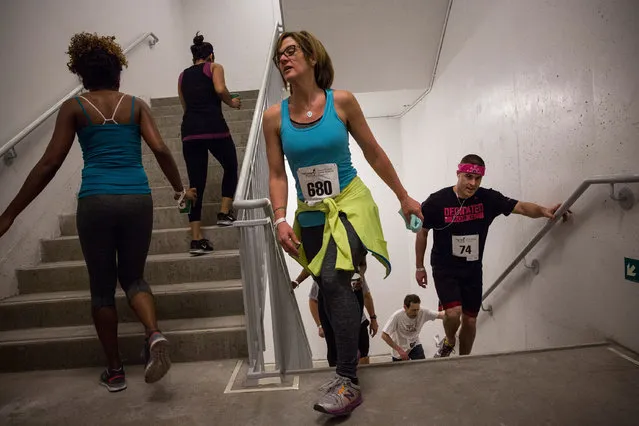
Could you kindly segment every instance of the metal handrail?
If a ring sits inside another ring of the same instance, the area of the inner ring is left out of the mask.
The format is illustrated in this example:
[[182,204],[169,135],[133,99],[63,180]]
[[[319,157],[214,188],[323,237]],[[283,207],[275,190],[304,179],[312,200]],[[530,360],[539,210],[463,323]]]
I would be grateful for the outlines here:
[[[265,109],[270,105],[280,101],[281,97],[277,91],[283,88],[283,82],[278,83],[279,75],[271,59],[275,51],[278,38],[283,29],[279,24],[274,30],[263,76],[249,133],[246,149],[233,204],[238,213],[238,218],[234,224],[240,231],[240,245],[243,291],[247,329],[249,364],[246,383],[253,385],[259,384],[261,379],[284,374],[288,371],[312,368],[312,354],[297,302],[290,286],[290,276],[282,248],[278,242],[273,225],[274,212],[269,197],[268,176],[269,172],[264,138],[262,134],[262,119]],[[270,294],[270,302],[276,370],[266,372],[264,356],[266,347],[264,322],[267,289]]]
[[[586,179],[580,184],[559,208],[552,219],[541,229],[521,251],[504,271],[484,293],[482,297],[482,302],[487,299],[514,269],[536,245],[553,227],[589,187],[596,184],[611,184],[611,198],[622,203],[626,201],[632,196],[632,192],[627,192],[618,197],[614,193],[614,184],[619,183],[635,183],[639,182],[639,174],[599,176]],[[492,313],[492,306],[484,307],[482,303],[482,310]]]
[[[278,38],[283,29],[280,25],[276,25],[272,37],[265,70],[256,102],[256,105],[248,137],[245,154],[246,158],[242,165],[235,194],[235,198],[236,202],[246,199],[248,188],[250,174],[250,170],[253,165],[253,161],[257,148],[261,126],[268,83],[272,75],[271,58],[275,49]],[[234,203],[235,207],[239,209],[243,207]],[[247,158],[252,161],[246,161]]]
[[[14,149],[16,145],[26,138],[27,136],[43,123],[52,115],[69,99],[73,97],[82,91],[84,85],[80,84],[67,94],[41,115],[0,148],[0,157],[2,157],[9,153],[8,157],[5,159],[5,163],[10,164],[11,162],[16,156]],[[151,47],[158,43],[159,39],[153,32],[147,32],[138,38],[123,51],[125,55],[140,44],[150,36],[149,45]]]

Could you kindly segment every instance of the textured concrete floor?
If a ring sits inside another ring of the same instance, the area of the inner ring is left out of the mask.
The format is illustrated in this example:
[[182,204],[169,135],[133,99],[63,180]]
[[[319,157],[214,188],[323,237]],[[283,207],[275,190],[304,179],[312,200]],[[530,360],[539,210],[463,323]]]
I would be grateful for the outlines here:
[[0,374],[0,425],[11,425],[313,425],[346,423],[356,425],[606,425],[636,425],[639,417],[639,367],[604,347],[594,347],[488,357],[472,357],[363,368],[360,373],[365,402],[350,418],[335,420],[311,410],[318,388],[332,373],[324,371],[305,374],[300,377],[300,390],[238,394],[223,394],[235,364],[232,360],[175,365],[167,377],[157,385],[147,385],[143,382],[141,366],[128,369],[128,390],[117,394],[110,394],[96,384],[99,371],[95,369]]

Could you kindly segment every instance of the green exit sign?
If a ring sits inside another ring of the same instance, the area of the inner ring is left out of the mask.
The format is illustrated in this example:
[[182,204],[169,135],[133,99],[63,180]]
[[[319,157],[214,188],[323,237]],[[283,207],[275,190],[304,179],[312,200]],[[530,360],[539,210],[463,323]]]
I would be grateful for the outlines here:
[[625,279],[630,281],[639,282],[639,259],[624,258],[624,267]]

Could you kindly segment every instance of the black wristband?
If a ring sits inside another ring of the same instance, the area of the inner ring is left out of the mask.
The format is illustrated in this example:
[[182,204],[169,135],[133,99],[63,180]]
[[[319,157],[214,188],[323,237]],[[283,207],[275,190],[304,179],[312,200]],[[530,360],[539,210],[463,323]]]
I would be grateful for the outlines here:
[[377,319],[377,315],[371,315],[370,318],[371,320],[375,320]]

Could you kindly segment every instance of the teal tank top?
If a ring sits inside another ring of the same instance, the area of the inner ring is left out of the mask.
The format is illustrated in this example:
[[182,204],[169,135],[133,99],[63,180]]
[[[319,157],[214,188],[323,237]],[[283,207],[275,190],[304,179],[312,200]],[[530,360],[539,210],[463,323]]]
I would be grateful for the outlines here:
[[135,97],[133,97],[131,105],[131,116],[129,124],[118,124],[112,119],[105,119],[104,124],[93,124],[80,99],[75,97],[87,119],[89,124],[77,132],[83,155],[84,165],[82,172],[82,181],[78,198],[94,195],[112,194],[116,195],[135,194],[151,194],[146,173],[142,165],[140,126],[135,123],[134,107]]
[[[280,134],[283,151],[286,157],[295,180],[298,199],[304,200],[303,194],[298,175],[299,168],[333,163],[337,165],[340,191],[344,189],[357,175],[357,170],[352,166],[349,144],[349,134],[346,126],[339,117],[334,107],[333,90],[329,89],[326,92],[326,105],[321,119],[315,124],[309,127],[299,128],[294,127],[290,119],[288,98],[281,103],[281,127]],[[298,216],[299,224],[304,227],[324,225],[325,215],[321,212],[305,212]]]

